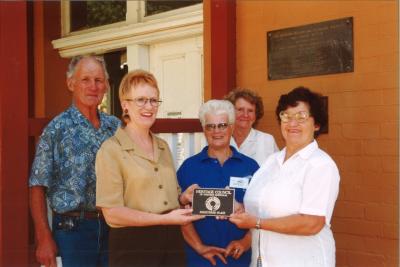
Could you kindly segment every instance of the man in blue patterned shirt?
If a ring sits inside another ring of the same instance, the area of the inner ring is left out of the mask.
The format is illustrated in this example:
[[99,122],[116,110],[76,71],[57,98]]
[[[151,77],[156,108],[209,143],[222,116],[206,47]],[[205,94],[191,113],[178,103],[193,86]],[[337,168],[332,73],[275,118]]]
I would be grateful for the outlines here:
[[[93,56],[78,56],[71,59],[67,75],[67,85],[72,94],[73,101],[71,106],[52,120],[45,128],[38,143],[29,181],[31,212],[34,224],[37,243],[36,256],[39,263],[46,266],[56,266],[56,254],[60,255],[64,267],[75,266],[108,266],[108,228],[101,213],[96,210],[95,203],[96,188],[95,163],[96,154],[103,141],[112,136],[119,124],[119,119],[101,112],[97,108],[109,87],[107,71],[103,57]],[[53,217],[51,232],[47,218],[47,200],[52,211]]]

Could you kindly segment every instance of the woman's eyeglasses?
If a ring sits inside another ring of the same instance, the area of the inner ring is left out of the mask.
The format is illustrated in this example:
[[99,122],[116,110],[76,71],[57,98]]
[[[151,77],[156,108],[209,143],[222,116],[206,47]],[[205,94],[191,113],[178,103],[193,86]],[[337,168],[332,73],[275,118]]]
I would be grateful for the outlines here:
[[156,98],[136,97],[138,98],[130,99],[125,99],[123,100],[130,101],[131,101],[135,103],[138,107],[142,107],[146,105],[149,102],[152,107],[157,107],[161,105],[162,101]]
[[282,122],[287,123],[294,119],[296,122],[301,123],[305,122],[310,116],[310,113],[305,111],[301,111],[294,114],[290,114],[284,111],[279,112],[279,116]]
[[221,131],[226,130],[229,125],[228,123],[219,123],[217,124],[205,124],[205,130],[208,131],[212,131],[216,129],[221,130]]

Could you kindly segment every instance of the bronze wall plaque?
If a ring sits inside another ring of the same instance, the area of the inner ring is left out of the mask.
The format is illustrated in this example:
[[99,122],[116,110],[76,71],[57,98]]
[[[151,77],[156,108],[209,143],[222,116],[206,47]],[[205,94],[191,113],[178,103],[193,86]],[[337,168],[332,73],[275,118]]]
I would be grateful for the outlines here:
[[353,17],[344,18],[318,23],[272,31],[267,32],[268,70],[268,79],[272,80],[285,79],[299,77],[348,72],[354,71],[353,52]]

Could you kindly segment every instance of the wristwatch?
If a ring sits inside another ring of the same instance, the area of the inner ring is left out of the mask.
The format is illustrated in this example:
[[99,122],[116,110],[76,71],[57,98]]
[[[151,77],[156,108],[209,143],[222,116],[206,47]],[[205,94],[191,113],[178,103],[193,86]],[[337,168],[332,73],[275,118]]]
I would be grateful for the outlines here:
[[256,229],[260,229],[261,227],[261,218],[257,218],[257,219],[255,227]]

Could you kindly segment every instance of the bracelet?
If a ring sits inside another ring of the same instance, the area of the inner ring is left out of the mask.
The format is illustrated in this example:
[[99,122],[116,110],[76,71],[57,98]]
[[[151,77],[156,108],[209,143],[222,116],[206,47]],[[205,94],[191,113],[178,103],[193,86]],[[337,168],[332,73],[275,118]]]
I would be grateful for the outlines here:
[[255,227],[256,229],[260,229],[261,227],[261,218],[257,218],[257,219]]

